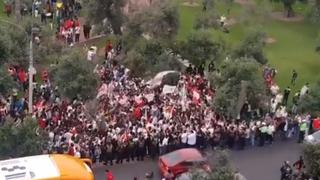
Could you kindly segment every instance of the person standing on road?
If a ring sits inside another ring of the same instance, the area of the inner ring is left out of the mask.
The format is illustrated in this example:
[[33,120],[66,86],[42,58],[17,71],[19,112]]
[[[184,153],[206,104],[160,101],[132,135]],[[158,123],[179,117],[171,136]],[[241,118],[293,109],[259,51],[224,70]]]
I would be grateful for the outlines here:
[[107,169],[105,172],[106,172],[106,180],[114,180],[114,177],[111,171]]
[[304,139],[305,133],[307,129],[307,123],[305,119],[303,119],[301,123],[299,125],[299,136],[298,143],[301,143]]
[[302,173],[303,168],[305,168],[305,166],[304,161],[302,155],[301,157],[300,155],[299,160],[296,161],[293,165],[293,166],[296,170],[296,172],[294,173],[298,174]]
[[289,163],[289,161],[285,161],[284,164],[280,169],[281,173],[281,177],[280,180],[290,180],[291,178],[292,173],[292,169]]

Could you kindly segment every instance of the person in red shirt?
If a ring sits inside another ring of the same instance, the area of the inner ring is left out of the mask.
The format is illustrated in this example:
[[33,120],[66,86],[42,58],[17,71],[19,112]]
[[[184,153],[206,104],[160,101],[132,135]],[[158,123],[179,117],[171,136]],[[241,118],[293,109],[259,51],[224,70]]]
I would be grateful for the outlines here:
[[112,172],[107,169],[105,172],[106,172],[106,180],[114,180],[114,176],[113,176]]

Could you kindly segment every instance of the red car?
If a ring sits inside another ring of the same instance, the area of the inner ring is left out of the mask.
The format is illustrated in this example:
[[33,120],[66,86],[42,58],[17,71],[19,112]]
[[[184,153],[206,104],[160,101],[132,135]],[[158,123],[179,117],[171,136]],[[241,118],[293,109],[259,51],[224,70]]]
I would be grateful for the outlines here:
[[159,161],[159,166],[162,177],[170,179],[170,178],[174,178],[183,173],[187,172],[192,168],[199,168],[203,169],[207,171],[210,171],[210,167],[207,162],[207,161],[197,149],[191,148],[187,148],[183,149],[177,150],[167,154],[160,156]]

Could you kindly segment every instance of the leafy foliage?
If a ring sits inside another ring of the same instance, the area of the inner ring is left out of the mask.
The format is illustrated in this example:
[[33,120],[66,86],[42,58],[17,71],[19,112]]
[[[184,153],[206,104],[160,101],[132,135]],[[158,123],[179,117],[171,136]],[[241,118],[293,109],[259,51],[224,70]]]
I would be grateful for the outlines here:
[[309,144],[304,147],[303,152],[304,158],[306,162],[306,166],[308,173],[309,173],[314,177],[320,177],[320,145],[313,145]]
[[211,39],[211,35],[208,31],[202,30],[201,30],[192,34],[188,37],[186,41],[181,42],[178,46],[179,52],[182,57],[189,60],[192,64],[197,65],[204,64],[202,63],[208,62],[215,61],[219,60],[224,52],[225,48],[225,46],[223,42],[219,41],[215,41]]
[[234,178],[234,174],[233,169],[232,169],[230,164],[228,152],[224,151],[220,150],[222,151],[217,151],[213,154],[215,155],[209,155],[209,161],[212,162],[213,162],[212,167],[214,168],[211,173],[208,174],[208,176],[204,176],[203,172],[199,171],[194,171],[192,175],[192,180],[233,180]]
[[312,1],[309,2],[315,2],[312,4],[310,4],[310,8],[308,13],[307,14],[308,19],[313,23],[318,24],[320,23],[320,0],[316,0]]
[[309,88],[309,93],[303,96],[299,103],[299,107],[302,112],[311,112],[311,113],[320,115],[320,80],[319,80]]
[[42,149],[43,145],[46,141],[45,136],[42,136],[42,132],[37,136],[36,129],[38,126],[36,122],[32,119],[26,118],[24,122],[17,127],[15,124],[9,122],[2,126],[0,126],[0,142],[1,140],[0,149],[0,159],[12,158],[19,157],[41,154]]
[[246,98],[253,108],[263,106],[262,103],[265,97],[265,89],[266,89],[263,78],[260,74],[260,67],[258,63],[254,59],[250,58],[241,58],[239,59],[231,60],[227,61],[222,65],[222,69],[220,75],[214,72],[211,76],[211,81],[213,85],[217,88],[216,96],[214,100],[214,106],[218,112],[233,116],[235,118],[237,114],[236,110],[236,106],[239,98],[239,93],[241,90],[241,84],[245,81],[247,85],[246,92]]
[[[28,58],[27,51],[27,47],[28,41],[27,39],[24,31],[16,28],[17,27],[12,27],[10,24],[6,26],[1,25],[0,28],[0,35],[1,33],[0,42],[0,65],[5,63],[9,63],[21,65],[25,67],[26,67],[27,63],[28,63],[27,58]],[[2,24],[1,21],[0,24]]]
[[197,29],[216,28],[219,26],[219,22],[218,21],[219,17],[215,10],[216,9],[209,9],[201,14],[196,20],[195,27],[193,28]]
[[266,64],[268,61],[263,51],[264,44],[264,40],[266,36],[265,33],[258,31],[250,31],[247,35],[242,41],[238,47],[234,50],[233,57],[235,58],[239,58],[244,57],[251,58],[255,59],[258,63],[262,64]]
[[179,70],[180,65],[178,61],[172,56],[167,53],[164,47],[165,47],[161,42],[157,41],[149,41],[143,40],[139,42],[141,43],[136,44],[134,48],[133,48],[128,52],[124,61],[125,66],[130,69],[133,76],[149,76],[153,75],[158,72],[168,70],[175,70],[175,69]]
[[63,56],[60,64],[59,64],[52,70],[53,74],[53,79],[56,86],[57,84],[60,93],[64,96],[68,98],[72,99],[79,96],[86,100],[93,97],[95,94],[95,89],[97,86],[97,79],[93,73],[93,65],[85,59],[83,55],[76,51],[69,55]]
[[295,0],[281,0],[284,6],[284,9],[287,13],[287,17],[292,17],[294,14],[293,7],[292,9],[293,4],[297,1]]
[[169,39],[176,35],[178,29],[179,21],[178,5],[174,2],[169,0],[165,0],[163,1],[157,1],[153,3],[150,7],[140,12],[136,13],[133,17],[129,18],[128,29],[133,35],[138,36],[142,35],[143,33],[149,35],[153,38],[162,38]]
[[0,94],[5,95],[6,95],[13,89],[11,88],[15,88],[17,85],[14,81],[13,79],[8,73],[4,67],[0,67]]
[[111,25],[112,29],[115,34],[121,34],[121,27],[125,21],[125,17],[123,13],[122,9],[124,6],[126,1],[124,0],[93,0],[95,1],[89,0],[85,0],[83,4],[86,4],[86,6],[88,13],[88,19],[94,24],[102,24],[106,18]]

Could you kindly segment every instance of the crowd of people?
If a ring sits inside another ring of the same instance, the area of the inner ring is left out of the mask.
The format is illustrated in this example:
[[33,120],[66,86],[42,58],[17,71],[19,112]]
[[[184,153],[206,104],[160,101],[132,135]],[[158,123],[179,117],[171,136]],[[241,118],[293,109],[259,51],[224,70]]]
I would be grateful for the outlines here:
[[[228,119],[212,110],[211,103],[215,95],[215,91],[209,84],[203,73],[203,68],[197,68],[190,66],[185,73],[181,73],[177,86],[170,86],[162,84],[156,86],[140,78],[130,77],[130,70],[121,65],[114,59],[121,49],[118,45],[115,49],[109,41],[106,50],[106,61],[93,70],[100,79],[100,86],[98,90],[96,99],[97,109],[94,114],[90,113],[85,104],[80,98],[69,101],[62,99],[56,88],[52,86],[47,74],[43,74],[42,82],[35,87],[35,100],[33,116],[38,122],[40,128],[48,132],[49,140],[48,152],[66,153],[78,157],[87,157],[92,158],[94,162],[103,162],[109,165],[126,161],[143,161],[146,156],[154,157],[183,147],[194,147],[202,150],[207,149],[226,148],[243,150],[246,146],[262,146],[273,143],[277,131],[282,139],[290,138],[299,134],[299,141],[303,140],[304,135],[308,133],[308,127],[311,117],[310,115],[289,114],[276,94],[271,101],[276,101],[275,109],[272,105],[268,114],[251,110],[250,104],[246,102],[242,111],[248,119],[253,119],[257,121],[249,121]],[[0,102],[0,119],[2,123],[9,114],[16,121],[21,121],[26,114],[27,104],[24,98],[18,98],[17,93]],[[17,72],[12,74],[19,83],[25,84],[27,77],[20,68]]]

